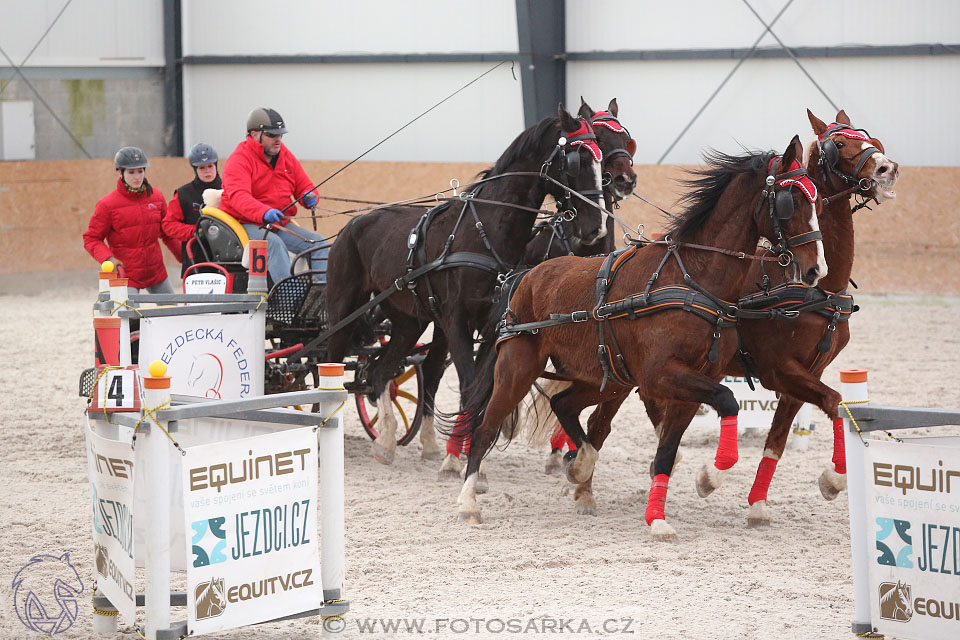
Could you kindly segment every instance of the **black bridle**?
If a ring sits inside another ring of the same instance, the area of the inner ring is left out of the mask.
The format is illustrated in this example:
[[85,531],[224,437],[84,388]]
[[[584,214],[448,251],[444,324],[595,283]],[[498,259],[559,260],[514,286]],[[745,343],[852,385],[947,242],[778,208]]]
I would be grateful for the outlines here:
[[830,174],[836,175],[844,183],[852,186],[834,195],[823,199],[824,206],[835,200],[849,196],[855,193],[862,199],[852,210],[852,213],[867,206],[872,199],[879,204],[875,196],[870,195],[873,182],[872,178],[858,178],[860,172],[872,155],[882,152],[876,147],[871,145],[863,149],[851,159],[858,159],[852,176],[839,169],[839,149],[831,136],[839,131],[846,130],[861,132],[867,139],[873,139],[865,129],[856,129],[849,125],[834,123],[817,139],[819,154],[818,163],[824,173],[824,177],[829,181]]
[[592,197],[603,198],[603,189],[588,189],[578,190],[569,185],[569,180],[579,174],[580,168],[580,155],[577,143],[588,143],[593,142],[599,148],[594,130],[590,123],[582,117],[577,120],[582,122],[585,133],[573,135],[564,132],[558,143],[541,167],[541,177],[546,178],[554,159],[559,155],[561,159],[558,183],[563,188],[563,192],[559,194],[548,188],[548,192],[555,197],[557,209],[557,215],[564,221],[570,222],[577,216],[577,209],[573,202],[575,192],[588,201]]
[[768,172],[765,182],[765,187],[760,196],[754,216],[758,224],[764,201],[768,204],[768,210],[773,226],[776,243],[771,244],[770,250],[778,257],[778,263],[783,267],[789,266],[793,261],[792,248],[822,239],[822,234],[818,229],[787,237],[783,231],[782,222],[790,219],[794,212],[793,197],[790,190],[795,185],[782,183],[808,176],[806,168],[797,163],[799,168],[776,175],[776,167],[782,156],[773,156],[767,162]]

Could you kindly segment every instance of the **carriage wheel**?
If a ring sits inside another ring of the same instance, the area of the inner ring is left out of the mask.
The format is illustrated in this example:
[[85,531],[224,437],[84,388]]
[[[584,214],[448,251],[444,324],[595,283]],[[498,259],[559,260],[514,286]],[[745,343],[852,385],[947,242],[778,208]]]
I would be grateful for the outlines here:
[[[389,388],[394,410],[399,422],[397,430],[397,445],[404,446],[413,440],[419,430],[422,419],[422,409],[420,402],[423,392],[423,386],[421,366],[417,364],[409,367],[400,375],[391,380]],[[370,402],[365,394],[355,394],[356,407],[362,426],[371,439],[375,439],[380,435],[377,426],[379,415],[376,405]]]

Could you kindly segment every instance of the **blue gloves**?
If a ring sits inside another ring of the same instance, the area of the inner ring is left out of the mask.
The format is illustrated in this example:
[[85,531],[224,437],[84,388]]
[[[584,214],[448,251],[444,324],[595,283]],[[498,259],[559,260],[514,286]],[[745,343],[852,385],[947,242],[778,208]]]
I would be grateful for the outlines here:
[[306,194],[302,197],[301,201],[304,206],[309,209],[313,208],[317,205],[318,201],[317,197],[311,194]]
[[263,217],[263,221],[265,224],[278,223],[283,219],[283,215],[278,209],[272,208],[265,212]]

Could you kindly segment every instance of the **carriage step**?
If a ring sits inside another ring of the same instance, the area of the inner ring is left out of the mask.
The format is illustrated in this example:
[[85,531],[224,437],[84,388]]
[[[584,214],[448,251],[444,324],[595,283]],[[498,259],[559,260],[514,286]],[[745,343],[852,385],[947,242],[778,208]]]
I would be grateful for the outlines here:
[[368,395],[375,392],[371,384],[359,382],[345,382],[344,387],[349,393],[356,394],[363,394]]

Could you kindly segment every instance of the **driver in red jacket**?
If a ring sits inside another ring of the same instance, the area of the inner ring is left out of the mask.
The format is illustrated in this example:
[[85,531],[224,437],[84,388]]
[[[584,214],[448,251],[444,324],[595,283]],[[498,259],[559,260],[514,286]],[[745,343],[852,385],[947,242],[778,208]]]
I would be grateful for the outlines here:
[[319,282],[325,282],[325,265],[328,252],[323,235],[296,225],[287,226],[290,217],[296,215],[296,206],[289,206],[297,200],[309,210],[317,205],[317,197],[313,185],[297,159],[280,140],[287,131],[283,119],[274,109],[258,108],[250,113],[247,120],[247,137],[238,145],[225,162],[222,178],[223,190],[221,208],[236,218],[245,228],[252,239],[264,238],[263,225],[269,225],[267,267],[274,283],[291,275],[291,262],[288,250],[298,254],[316,248],[310,255],[311,267]]
[[168,276],[158,239],[162,239],[175,257],[180,258],[179,244],[163,232],[161,224],[166,211],[166,203],[161,192],[150,185],[146,178],[146,168],[149,163],[143,151],[136,147],[128,146],[120,149],[115,156],[115,168],[120,173],[116,189],[98,201],[83,238],[85,248],[99,264],[109,259],[117,266],[119,275],[129,278],[129,286],[152,293],[175,293]]

